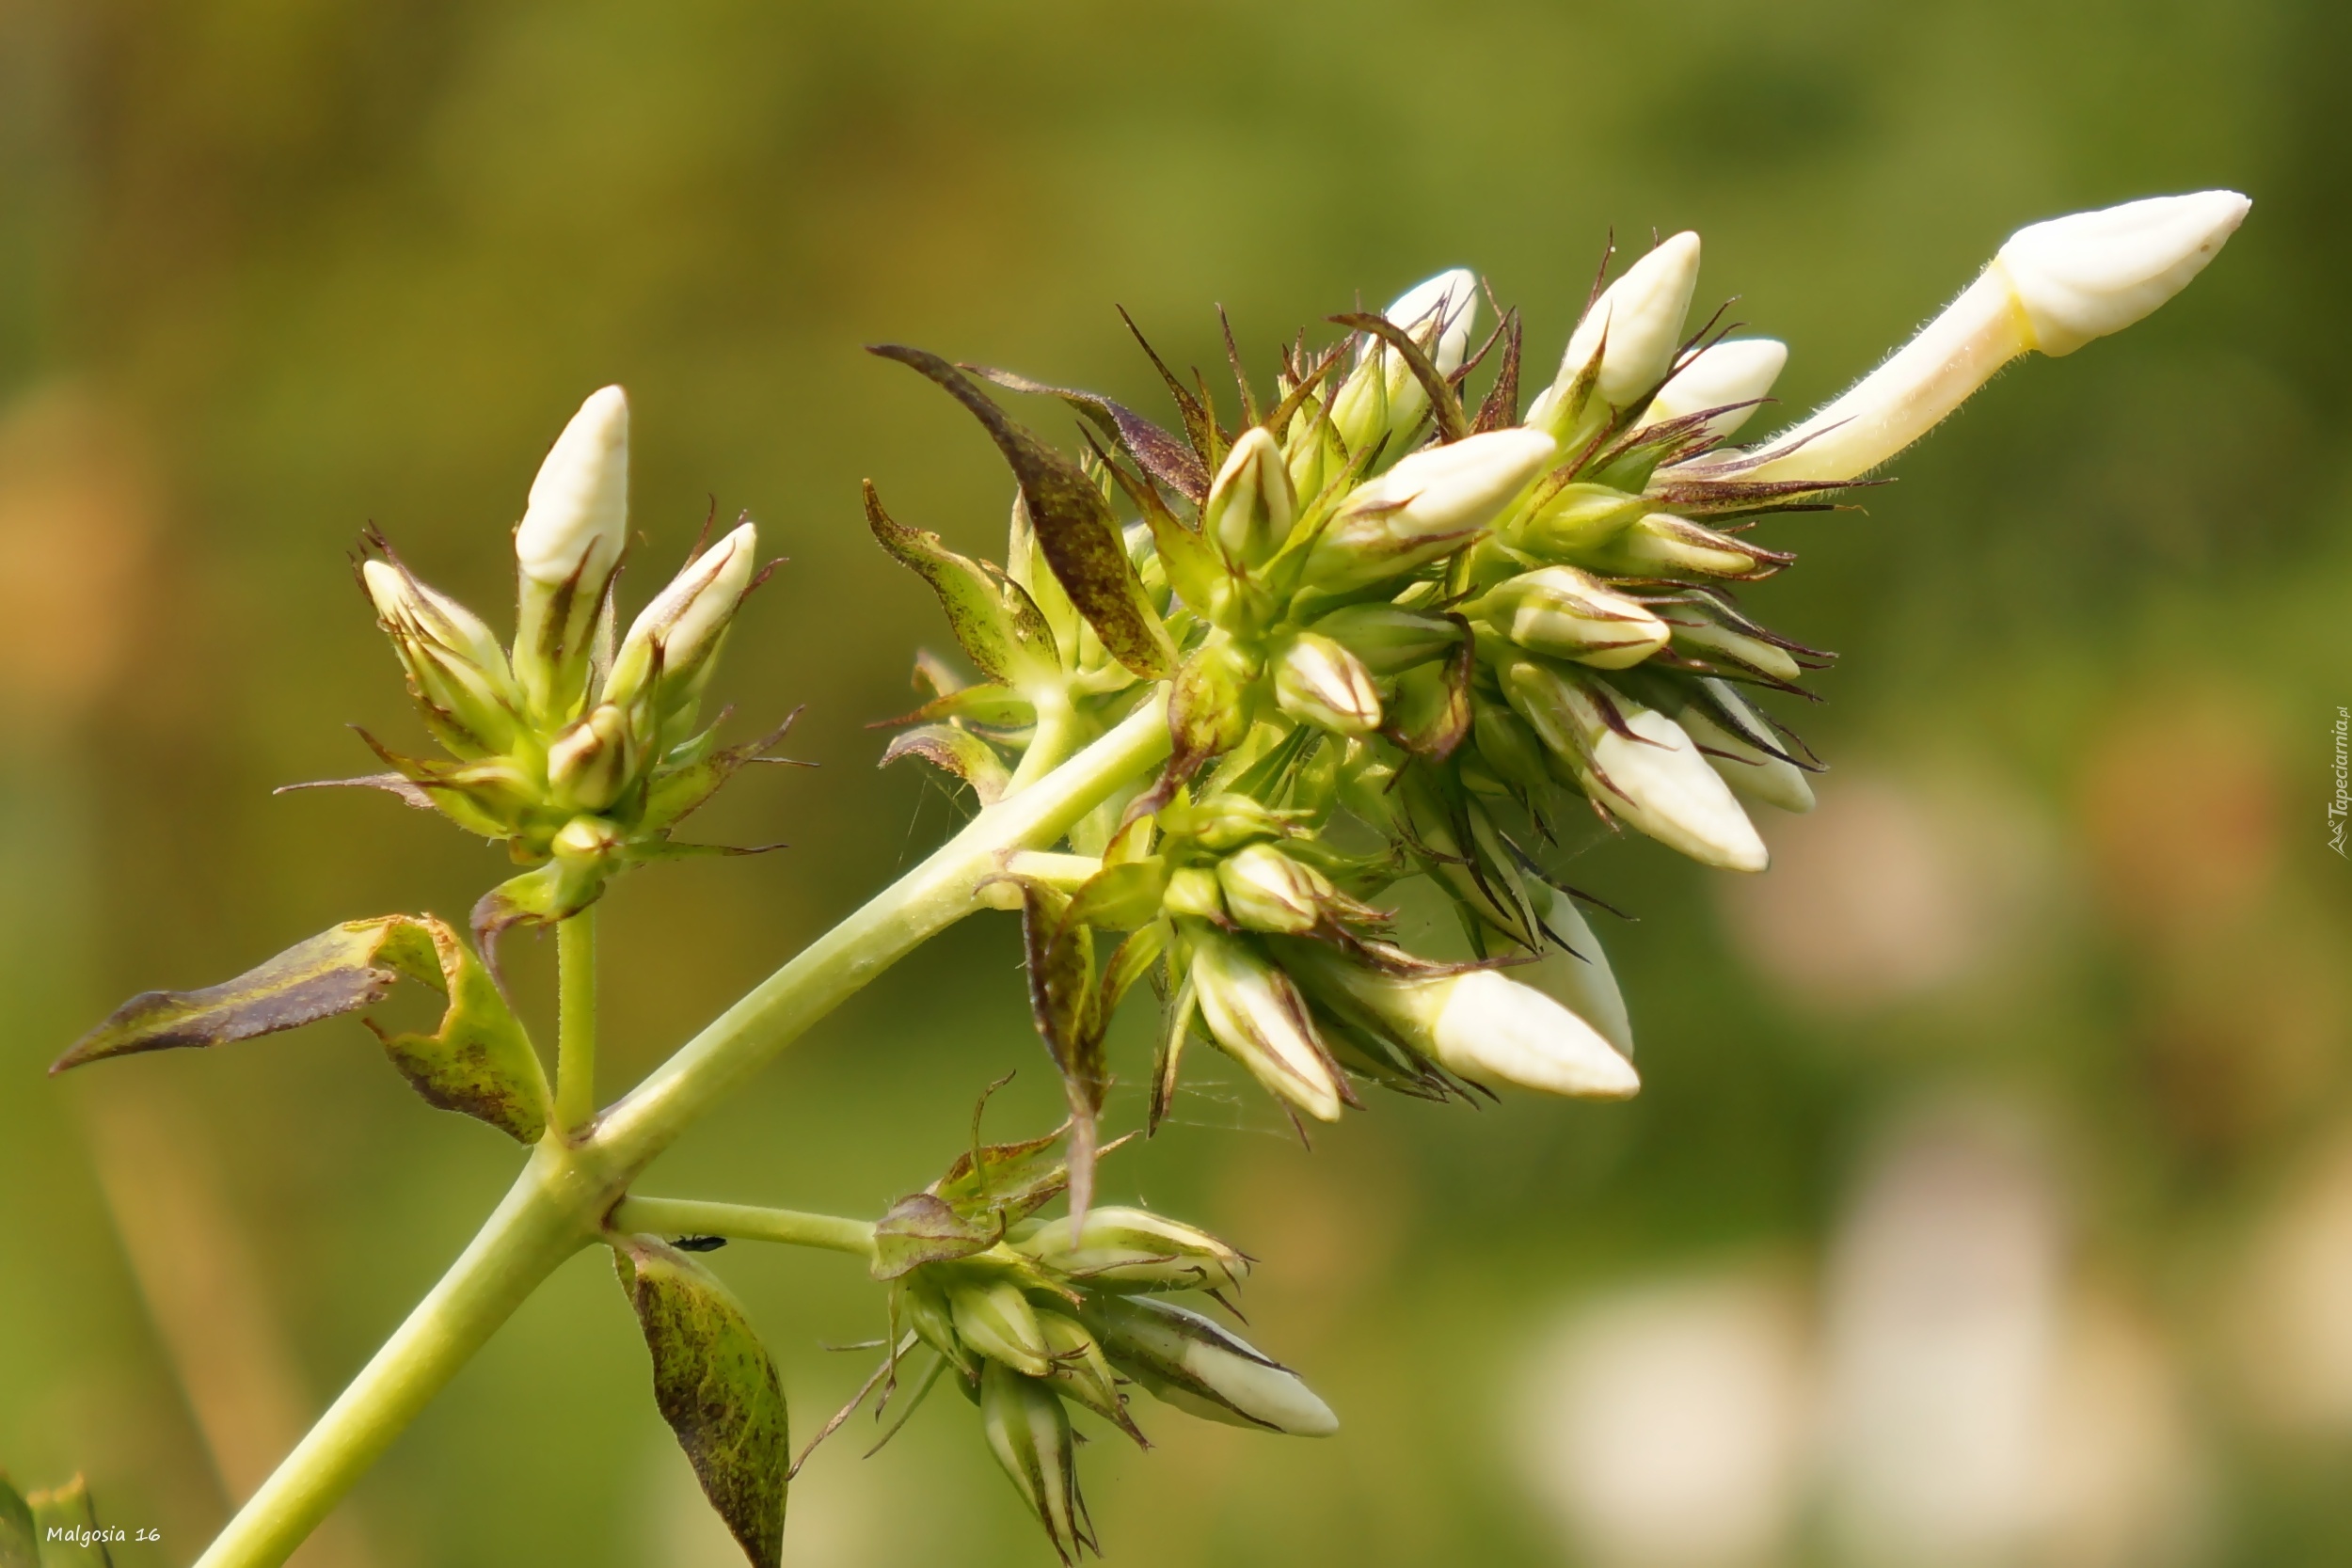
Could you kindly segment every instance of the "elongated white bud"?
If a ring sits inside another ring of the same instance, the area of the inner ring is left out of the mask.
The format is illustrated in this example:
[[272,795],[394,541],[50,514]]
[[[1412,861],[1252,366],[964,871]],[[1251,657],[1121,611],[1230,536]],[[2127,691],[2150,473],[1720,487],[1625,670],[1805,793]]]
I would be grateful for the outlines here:
[[1569,1097],[1613,1099],[1630,1097],[1640,1088],[1634,1067],[1590,1023],[1544,992],[1488,969],[1419,979],[1390,975],[1335,955],[1316,953],[1299,958],[1318,984],[1336,987],[1397,1037],[1459,1075],[1488,1085],[1506,1085]]
[[1528,424],[1550,428],[1581,414],[1565,406],[1572,386],[1598,357],[1594,395],[1612,407],[1626,407],[1657,386],[1671,369],[1695,287],[1701,251],[1699,235],[1686,230],[1664,241],[1634,263],[1592,304],[1569,340],[1554,382],[1529,410]]
[[1523,659],[1501,672],[1505,695],[1588,794],[1641,832],[1705,863],[1739,871],[1762,871],[1770,860],[1766,847],[1723,780],[1675,721],[1614,693],[1586,685]]
[[2210,191],[2187,196],[2153,198],[2030,226],[2012,236],[1991,264],[1958,299],[1891,358],[1834,403],[1758,449],[1767,460],[1740,473],[1748,479],[1843,481],[1858,477],[1897,454],[1950,413],[2009,360],[2034,349],[2059,356],[2138,321],[2172,296],[2203,268],[2240,223],[2251,203],[2235,192]]
[[1536,430],[1517,428],[1486,433],[1413,453],[1349,496],[1316,543],[1307,564],[1307,585],[1329,593],[1344,592],[1407,572],[1454,550],[1481,531],[1552,461],[1558,447],[1552,436]]
[[1572,567],[1551,566],[1519,576],[1491,591],[1482,607],[1488,622],[1520,647],[1605,669],[1621,669],[1642,662],[1667,643],[1670,627],[1645,606]]
[[1307,1006],[1287,974],[1264,961],[1244,942],[1205,927],[1197,933],[1191,969],[1203,1021],[1218,1044],[1243,1065],[1270,1093],[1319,1120],[1337,1120],[1343,1101],[1336,1072],[1312,1023]]
[[414,690],[436,735],[461,754],[473,757],[505,751],[518,735],[521,700],[503,650],[485,624],[461,604],[421,583],[391,561],[369,559],[361,566],[362,582],[412,682]]
[[1653,426],[1711,409],[1728,409],[1707,420],[1707,433],[1721,440],[1740,427],[1756,412],[1754,401],[1766,397],[1787,363],[1787,344],[1772,339],[1738,339],[1720,341],[1702,351],[1673,375],[1647,408],[1644,423]]
[[1341,736],[1362,735],[1377,729],[1383,717],[1382,702],[1369,669],[1339,641],[1313,632],[1300,632],[1291,639],[1273,661],[1274,688],[1278,706],[1290,716]]
[[1692,703],[1676,716],[1676,721],[1708,754],[1708,761],[1736,792],[1797,815],[1811,811],[1816,803],[1807,775],[1786,757],[1787,748],[1758,714],[1724,682],[1709,677],[1701,682],[1712,700],[1714,712]]
[[1297,1375],[1203,1315],[1161,1301],[1104,1294],[1089,1297],[1082,1315],[1112,1360],[1161,1401],[1215,1421],[1305,1436],[1326,1436],[1339,1429],[1335,1414]]
[[543,463],[531,488],[527,512],[516,531],[515,544],[518,566],[526,578],[551,588],[578,578],[593,596],[620,557],[626,537],[628,457],[628,407],[623,388],[612,385],[591,395],[562,432]]
[[[1402,435],[1419,423],[1428,407],[1428,396],[1400,353],[1386,343],[1370,343],[1359,363],[1335,395],[1332,416],[1335,429],[1350,451],[1359,451],[1385,435]],[[1398,297],[1382,314],[1425,347],[1439,374],[1450,375],[1464,362],[1477,310],[1478,286],[1476,275],[1467,269],[1454,269],[1422,281]]]
[[1279,445],[1263,427],[1252,427],[1235,442],[1213,485],[1203,512],[1203,532],[1218,543],[1232,561],[1246,566],[1257,565],[1271,556],[1289,535],[1296,510],[1296,500]]
[[1069,1216],[1058,1217],[1017,1243],[1019,1250],[1090,1285],[1115,1290],[1220,1290],[1238,1285],[1249,1271],[1248,1259],[1224,1242],[1200,1229],[1140,1209],[1099,1205],[1089,1210],[1082,1227],[1074,1236]]
[[658,666],[665,689],[689,681],[716,647],[750,582],[756,558],[756,526],[745,521],[691,562],[638,614],[621,646],[605,687],[606,701],[626,704],[640,692]]

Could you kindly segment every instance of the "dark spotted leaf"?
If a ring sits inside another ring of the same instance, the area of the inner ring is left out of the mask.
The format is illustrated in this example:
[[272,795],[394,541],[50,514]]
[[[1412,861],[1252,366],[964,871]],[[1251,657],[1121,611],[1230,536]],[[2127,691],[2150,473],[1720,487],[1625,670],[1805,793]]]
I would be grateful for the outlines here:
[[963,1258],[987,1250],[1002,1238],[1006,1221],[1000,1216],[969,1217],[941,1197],[931,1193],[917,1193],[901,1199],[876,1224],[874,1259],[870,1271],[877,1280],[894,1279],[924,1264]]
[[947,548],[936,534],[898,524],[885,513],[870,481],[864,487],[866,512],[873,535],[887,552],[928,582],[937,596],[958,643],[985,675],[1000,684],[1016,687],[1055,675],[1059,665],[1056,641],[1041,612],[1025,590],[993,563],[975,561]]
[[933,354],[889,343],[872,348],[875,354],[908,365],[938,383],[980,420],[1013,470],[1040,548],[1057,581],[1114,657],[1142,679],[1165,679],[1176,663],[1175,650],[1135,570],[1107,501],[1074,461],[1011,420],[956,367]]
[[632,1236],[615,1242],[615,1270],[636,1313],[650,1354],[656,1402],[692,1465],[704,1493],[755,1568],[779,1568],[790,1455],[787,1412],[775,1368],[737,1300],[716,1278],[687,1256],[650,1236]]

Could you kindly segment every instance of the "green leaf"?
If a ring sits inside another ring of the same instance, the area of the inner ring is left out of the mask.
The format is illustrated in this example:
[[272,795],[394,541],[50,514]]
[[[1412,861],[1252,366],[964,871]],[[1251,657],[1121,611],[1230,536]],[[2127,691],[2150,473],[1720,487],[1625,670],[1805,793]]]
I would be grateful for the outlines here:
[[911,755],[950,773],[971,786],[983,806],[1000,799],[1011,776],[999,756],[978,735],[949,725],[926,725],[894,737],[878,766],[884,767]]
[[0,1568],[40,1568],[35,1522],[30,1508],[4,1476],[0,1476]]
[[953,365],[932,354],[902,345],[884,344],[870,351],[908,365],[938,383],[979,420],[1012,467],[1040,547],[1056,578],[1113,657],[1142,679],[1165,679],[1176,664],[1176,652],[1136,574],[1106,499],[1075,462],[1013,420]]
[[1057,675],[1059,653],[1050,627],[1030,595],[999,567],[965,557],[946,547],[937,534],[898,524],[886,514],[870,481],[864,487],[866,516],[875,539],[895,559],[926,580],[936,594],[959,644],[988,677],[1013,688]]
[[969,1257],[992,1247],[1002,1239],[1005,1224],[1001,1216],[986,1221],[968,1217],[935,1194],[918,1193],[900,1199],[876,1225],[872,1276],[878,1280],[895,1279],[924,1264]]
[[68,1051],[51,1069],[53,1074],[91,1062],[154,1050],[213,1047],[275,1033],[373,1006],[405,974],[446,993],[450,1003],[436,1033],[389,1035],[371,1022],[394,1065],[430,1104],[476,1117],[529,1144],[544,1132],[549,1099],[539,1057],[479,959],[451,927],[435,916],[394,915],[341,924],[224,984],[191,991],[150,991],[133,999]]
[[716,1278],[685,1255],[651,1237],[632,1236],[614,1243],[616,1272],[637,1315],[651,1357],[655,1401],[694,1469],[706,1496],[755,1568],[779,1568],[789,1465],[788,1416],[775,1368],[737,1300]]
[[428,1103],[484,1120],[524,1144],[535,1143],[545,1132],[551,1101],[540,1058],[483,963],[452,928],[434,916],[411,924],[421,928],[433,953],[433,974],[402,968],[443,990],[450,1001],[436,1033],[389,1034],[369,1020],[392,1063]]

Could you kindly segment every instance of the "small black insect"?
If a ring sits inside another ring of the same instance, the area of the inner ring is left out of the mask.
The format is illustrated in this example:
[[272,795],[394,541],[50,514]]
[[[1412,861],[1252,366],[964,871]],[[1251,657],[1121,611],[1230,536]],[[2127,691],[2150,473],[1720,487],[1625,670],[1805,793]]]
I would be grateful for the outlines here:
[[671,1244],[679,1250],[693,1253],[704,1253],[717,1250],[729,1244],[727,1238],[716,1235],[689,1235],[673,1238]]

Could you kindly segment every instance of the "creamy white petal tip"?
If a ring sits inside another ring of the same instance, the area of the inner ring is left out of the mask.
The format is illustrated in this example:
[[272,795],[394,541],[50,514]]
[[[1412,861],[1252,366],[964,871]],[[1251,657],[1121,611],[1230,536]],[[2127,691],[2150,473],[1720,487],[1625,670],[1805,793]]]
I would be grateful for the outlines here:
[[628,408],[623,388],[613,385],[590,395],[556,440],[532,485],[527,512],[515,535],[517,562],[526,577],[552,587],[580,573],[591,578],[601,576],[619,559],[627,529]]
[[2140,200],[2031,225],[2012,234],[1996,257],[2031,325],[2037,349],[2058,356],[2141,320],[2179,293],[2213,259],[2250,209],[2250,199],[2234,191],[2217,190]]

